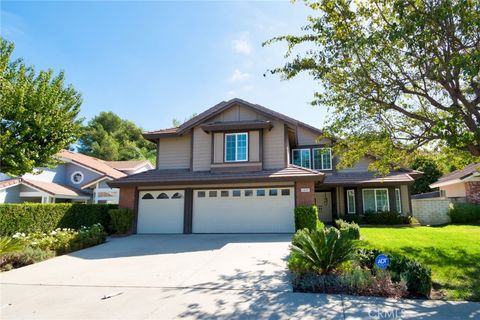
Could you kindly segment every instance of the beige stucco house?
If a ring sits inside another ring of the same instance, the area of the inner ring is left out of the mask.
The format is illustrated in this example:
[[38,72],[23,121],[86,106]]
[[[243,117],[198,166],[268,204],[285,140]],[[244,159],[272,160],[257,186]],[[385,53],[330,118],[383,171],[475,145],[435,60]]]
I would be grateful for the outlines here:
[[461,169],[453,172],[442,177],[436,182],[430,185],[430,188],[439,188],[441,196],[447,197],[459,202],[480,203],[480,163],[472,163]]

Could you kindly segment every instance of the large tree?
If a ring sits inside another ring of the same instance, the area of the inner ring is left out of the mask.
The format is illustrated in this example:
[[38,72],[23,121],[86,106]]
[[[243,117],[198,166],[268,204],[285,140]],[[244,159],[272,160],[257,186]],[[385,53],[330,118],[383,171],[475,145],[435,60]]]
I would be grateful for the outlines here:
[[46,167],[55,163],[54,155],[62,149],[67,147],[77,139],[80,132],[81,122],[78,115],[82,101],[81,96],[71,85],[65,85],[64,72],[55,75],[52,70],[36,72],[33,66],[26,66],[21,59],[13,60],[12,55],[14,48],[13,44],[0,37],[0,171],[12,175],[20,175],[31,171],[35,167]]
[[313,11],[307,25],[299,35],[284,35],[272,39],[265,43],[284,42],[288,44],[287,56],[289,60],[284,66],[270,71],[289,79],[305,71],[321,83],[313,104],[330,108],[331,117],[327,131],[343,139],[336,151],[344,155],[342,165],[351,165],[365,153],[377,155],[379,160],[371,167],[386,172],[391,164],[405,163],[413,151],[423,147],[432,150],[440,146],[468,153],[476,158],[480,156],[480,31],[480,4],[478,0],[396,0],[390,1],[368,0],[364,1],[322,0],[305,2]]
[[79,144],[79,152],[106,160],[120,160],[147,159],[154,162],[155,158],[155,145],[142,137],[142,129],[136,126],[133,122],[122,119],[113,112],[102,112],[93,118],[84,129]]

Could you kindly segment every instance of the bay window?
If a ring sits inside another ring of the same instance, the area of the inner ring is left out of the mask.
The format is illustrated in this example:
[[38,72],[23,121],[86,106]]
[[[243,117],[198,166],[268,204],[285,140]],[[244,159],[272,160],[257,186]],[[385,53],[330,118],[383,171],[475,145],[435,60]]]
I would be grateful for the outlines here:
[[229,133],[225,135],[225,162],[233,162],[248,161],[248,133]]

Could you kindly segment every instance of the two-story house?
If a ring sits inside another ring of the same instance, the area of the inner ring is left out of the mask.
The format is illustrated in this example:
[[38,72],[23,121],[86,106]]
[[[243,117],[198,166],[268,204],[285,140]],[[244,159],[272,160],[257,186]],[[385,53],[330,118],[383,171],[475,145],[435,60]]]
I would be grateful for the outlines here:
[[25,174],[20,177],[10,177],[6,175],[0,175],[0,203],[20,203],[27,202],[50,203],[70,202],[91,203],[118,203],[119,193],[118,189],[109,187],[106,182],[129,175],[152,169],[152,165],[147,160],[121,161],[105,161],[79,153],[63,150],[56,155],[59,164],[53,168],[36,168],[34,172]]
[[318,204],[320,219],[329,222],[348,213],[361,214],[367,211],[397,211],[408,215],[411,211],[409,186],[420,173],[412,170],[393,172],[385,177],[377,177],[367,170],[368,157],[359,162],[355,167],[343,170],[336,170],[337,160],[331,151],[332,141],[325,138],[319,141],[321,130],[259,105],[236,99],[218,104],[195,117],[178,127],[144,133],[144,137],[157,144],[157,163],[155,169],[108,182],[110,186],[120,188],[120,205],[135,210],[135,229],[136,233],[289,233],[294,231],[294,206]]

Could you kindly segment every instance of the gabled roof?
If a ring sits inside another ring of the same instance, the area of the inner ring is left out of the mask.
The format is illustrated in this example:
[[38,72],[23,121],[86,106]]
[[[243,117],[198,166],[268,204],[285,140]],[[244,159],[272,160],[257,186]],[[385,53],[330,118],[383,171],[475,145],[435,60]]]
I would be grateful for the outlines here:
[[47,193],[53,196],[81,197],[90,197],[89,194],[73,188],[55,183],[35,180],[25,179],[22,178],[21,181],[22,184],[29,186]]
[[441,177],[438,181],[430,185],[431,188],[434,188],[442,186],[461,182],[465,179],[472,176],[480,176],[480,172],[478,171],[480,168],[480,163],[473,163],[466,166],[462,169],[457,170],[450,173]]
[[89,156],[82,154],[69,151],[65,150],[61,150],[57,155],[61,160],[66,160],[88,168],[98,173],[106,175],[113,178],[120,178],[126,176],[126,174],[120,171],[113,168],[105,163],[105,161]]
[[178,127],[146,132],[142,135],[148,140],[158,139],[161,136],[170,136],[181,135],[203,122],[217,115],[227,109],[235,105],[240,105],[247,108],[264,115],[264,116],[282,121],[293,127],[300,126],[315,132],[319,134],[323,134],[322,130],[319,129],[280,113],[260,105],[251,103],[247,101],[237,98],[235,98],[228,101],[223,101],[187,121]]
[[11,187],[17,185],[21,183],[21,178],[11,178],[13,179],[4,180],[0,181],[0,190],[3,189]]
[[210,183],[221,183],[260,182],[297,181],[323,181],[325,174],[314,170],[302,168],[294,165],[289,165],[287,168],[249,172],[231,172],[213,173],[209,171],[191,171],[188,169],[177,169],[151,170],[132,175],[113,181],[106,183],[111,187],[118,187],[126,185],[140,185],[144,186],[149,185],[185,185]]
[[122,171],[132,171],[140,168],[146,165],[151,169],[153,169],[153,165],[147,160],[129,160],[125,161],[104,161],[107,165],[117,170]]

